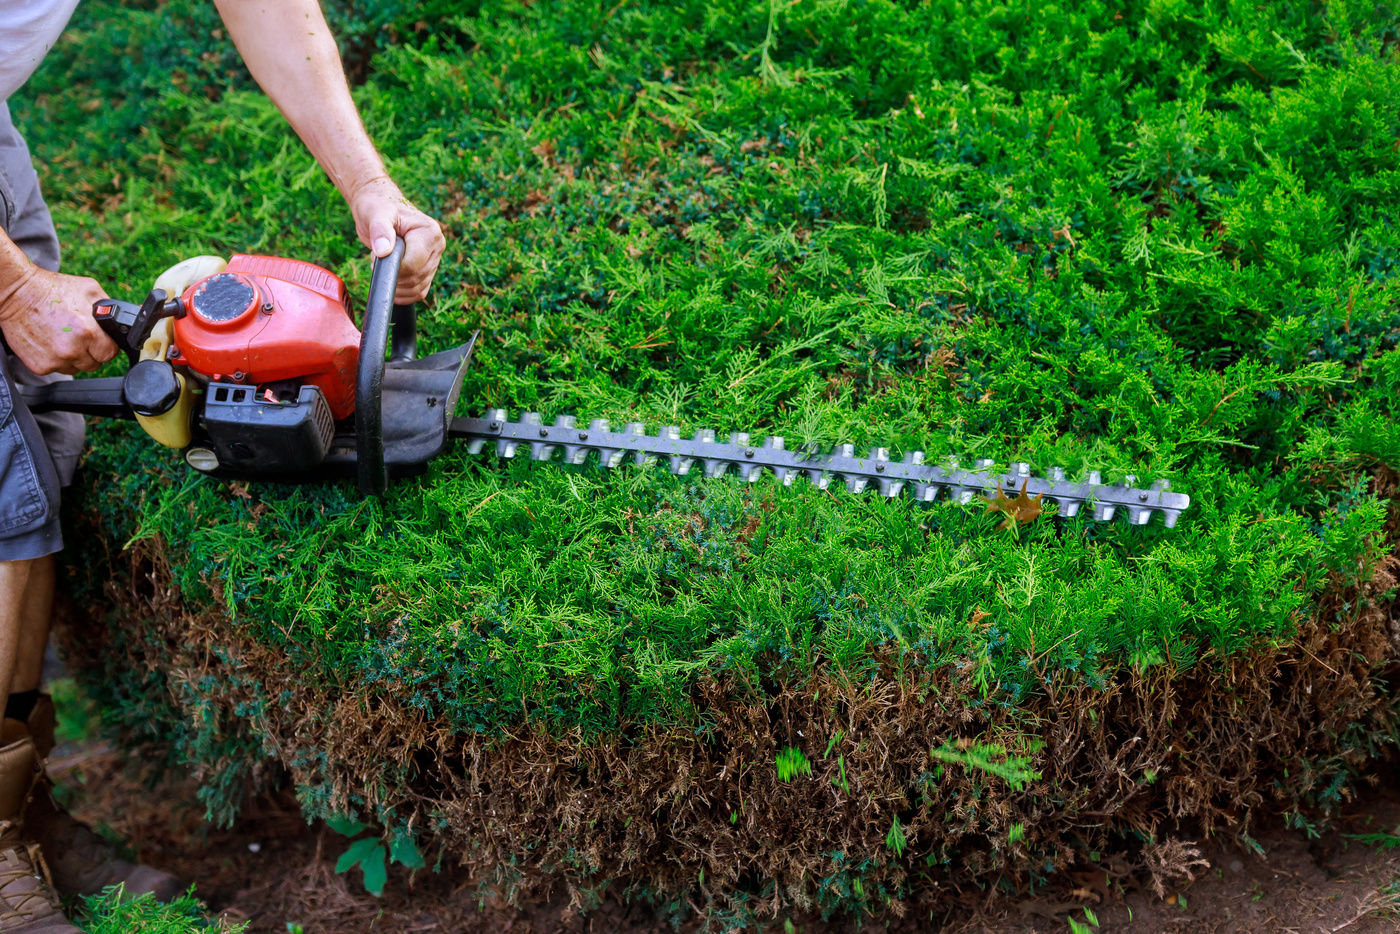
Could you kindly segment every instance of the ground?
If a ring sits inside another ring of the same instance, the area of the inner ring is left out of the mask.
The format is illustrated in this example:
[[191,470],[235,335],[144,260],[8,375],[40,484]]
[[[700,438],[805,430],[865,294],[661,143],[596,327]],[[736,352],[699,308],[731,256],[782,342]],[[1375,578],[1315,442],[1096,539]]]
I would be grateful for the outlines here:
[[[308,826],[291,794],[260,797],[230,831],[210,830],[191,781],[172,778],[153,785],[129,774],[123,754],[99,740],[89,740],[60,747],[51,766],[58,781],[73,792],[72,807],[83,819],[127,842],[136,856],[191,880],[212,911],[230,919],[250,922],[248,932],[289,932],[355,934],[384,931],[465,934],[506,931],[524,934],[660,934],[674,930],[641,904],[624,905],[611,898],[588,915],[572,912],[562,896],[520,909],[476,905],[465,880],[448,873],[422,875],[375,898],[365,893],[356,873],[335,873],[335,862],[346,842],[323,824]],[[1376,786],[1344,810],[1334,829],[1316,836],[1275,823],[1257,832],[1257,853],[1240,840],[1193,841],[1206,862],[1193,881],[1161,898],[1143,881],[1108,867],[1101,874],[1077,873],[1036,894],[985,895],[969,890],[964,915],[935,919],[937,931],[997,934],[1042,934],[1072,930],[1067,919],[1085,922],[1088,907],[1104,930],[1126,934],[1225,934],[1336,931],[1367,934],[1395,931],[1400,922],[1400,847],[1374,847],[1353,838],[1380,832],[1400,836],[1400,767],[1382,771]],[[853,919],[828,921],[797,915],[766,924],[767,931],[792,931],[821,934],[861,930],[930,931],[930,919],[914,917],[862,925]],[[694,920],[681,931],[701,931]]]

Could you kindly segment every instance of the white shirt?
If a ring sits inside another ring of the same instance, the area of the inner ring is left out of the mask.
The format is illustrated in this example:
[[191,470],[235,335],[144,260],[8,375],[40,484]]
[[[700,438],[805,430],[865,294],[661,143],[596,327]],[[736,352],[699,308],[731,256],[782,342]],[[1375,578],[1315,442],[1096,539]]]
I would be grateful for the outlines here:
[[72,15],[78,0],[0,0],[0,101],[6,100],[27,81],[53,46]]

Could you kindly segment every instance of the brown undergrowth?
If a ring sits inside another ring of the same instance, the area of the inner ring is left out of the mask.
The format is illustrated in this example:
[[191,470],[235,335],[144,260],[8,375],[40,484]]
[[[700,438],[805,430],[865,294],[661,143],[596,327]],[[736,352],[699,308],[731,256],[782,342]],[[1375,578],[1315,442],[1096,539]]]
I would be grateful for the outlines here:
[[[1386,682],[1400,658],[1392,609],[1377,602],[1395,589],[1400,563],[1391,552],[1360,590],[1334,583],[1291,641],[1177,670],[1170,663],[1112,676],[1100,689],[1071,676],[1041,670],[1039,691],[1017,701],[981,694],[955,665],[924,669],[890,654],[872,678],[824,669],[802,683],[755,685],[725,675],[702,681],[692,691],[698,728],[637,727],[596,739],[519,723],[499,737],[454,733],[383,692],[340,691],[306,682],[300,665],[240,634],[220,613],[187,605],[172,587],[162,543],[146,539],[121,555],[124,571],[107,587],[107,605],[76,613],[62,638],[79,677],[93,677],[113,664],[164,669],[170,706],[187,721],[216,722],[262,751],[247,773],[250,792],[285,781],[327,792],[335,808],[366,801],[413,828],[432,862],[473,879],[491,896],[512,903],[563,883],[577,907],[590,908],[609,887],[707,910],[775,913],[788,904],[807,909],[854,900],[874,909],[931,911],[999,878],[1015,887],[1107,852],[1127,853],[1159,883],[1191,874],[1196,852],[1164,832],[1186,826],[1202,833],[1246,833],[1260,813],[1323,815],[1374,757],[1388,754],[1400,729],[1400,715]],[[1027,757],[1040,777],[1017,789],[977,767],[940,764],[929,752],[994,743]],[[139,620],[147,635],[116,659],[107,619]],[[812,773],[781,782],[773,763],[785,747],[799,748]],[[887,839],[896,819],[908,843],[899,857]],[[194,762],[196,778],[227,763]]]

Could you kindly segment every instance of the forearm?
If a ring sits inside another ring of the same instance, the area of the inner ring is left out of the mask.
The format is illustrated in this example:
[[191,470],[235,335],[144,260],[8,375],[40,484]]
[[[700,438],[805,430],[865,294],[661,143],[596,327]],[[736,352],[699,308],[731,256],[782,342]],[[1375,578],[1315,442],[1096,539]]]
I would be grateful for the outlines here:
[[229,33],[255,80],[287,119],[341,193],[349,200],[363,184],[386,175],[385,169],[360,120],[349,91],[337,48],[317,0],[214,0]]
[[[33,276],[36,268],[22,250],[11,241],[4,231],[0,230],[0,309],[4,306],[7,299],[17,291],[27,280]],[[0,312],[1,319],[4,312]]]

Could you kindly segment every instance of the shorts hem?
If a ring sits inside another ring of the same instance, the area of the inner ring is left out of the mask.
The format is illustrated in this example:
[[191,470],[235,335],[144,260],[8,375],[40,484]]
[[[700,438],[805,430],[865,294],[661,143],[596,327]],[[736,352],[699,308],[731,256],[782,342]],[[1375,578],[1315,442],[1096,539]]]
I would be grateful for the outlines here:
[[16,536],[0,538],[0,561],[18,561],[29,560],[46,556],[62,550],[63,542],[59,519],[55,516],[42,526]]

